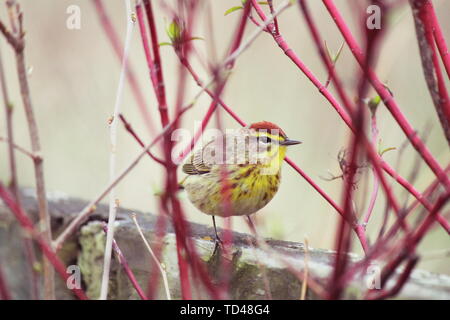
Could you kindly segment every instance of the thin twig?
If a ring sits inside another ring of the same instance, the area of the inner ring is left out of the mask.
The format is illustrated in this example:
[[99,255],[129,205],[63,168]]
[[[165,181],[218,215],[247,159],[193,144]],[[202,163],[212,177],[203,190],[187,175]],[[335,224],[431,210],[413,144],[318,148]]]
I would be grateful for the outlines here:
[[153,251],[150,245],[144,235],[137,220],[136,215],[135,213],[132,213],[131,217],[136,226],[137,229],[145,245],[154,261],[160,272],[162,277],[167,299],[171,301],[171,296],[167,278],[167,274],[165,268],[162,263],[160,263]]
[[[136,278],[129,265],[126,259],[117,243],[115,239],[113,239],[112,246],[113,249],[115,253],[117,259],[123,268],[125,273],[129,279],[138,294],[142,300],[148,300],[144,292],[138,283]],[[106,234],[108,229],[107,224],[103,224],[103,229]]]
[[[19,33],[17,38],[9,32],[0,20],[0,30],[13,48],[15,52],[18,76],[19,80],[20,90],[27,120],[31,144],[32,151],[35,156],[33,159],[35,175],[36,188],[39,210],[39,227],[45,240],[50,244],[52,240],[52,235],[46,195],[43,162],[37,124],[31,99],[27,74],[24,51],[25,45],[23,27],[23,14],[19,11],[18,17]],[[47,259],[44,259],[43,267],[44,273],[44,295],[45,299],[51,300],[55,299],[54,269]]]
[[[364,229],[366,228],[372,213],[375,206],[379,188],[379,180],[375,170],[371,170],[373,171],[373,188],[370,199],[366,214],[363,218],[363,225]],[[376,149],[377,142],[378,136],[378,131],[376,117],[376,110],[374,110],[373,112],[372,110],[371,120],[371,124],[372,142],[373,148]]]
[[[126,70],[127,82],[131,88],[133,96],[138,106],[140,112],[144,120],[144,123],[151,134],[156,134],[155,126],[146,104],[144,95],[132,67],[129,61]],[[113,49],[116,56],[121,63],[123,60],[123,49],[120,42],[119,37],[110,19],[107,14],[102,0],[92,0],[104,31]]]
[[304,275],[302,283],[301,293],[300,300],[305,300],[308,286],[308,276],[309,270],[308,266],[309,254],[309,246],[308,239],[309,238],[305,237],[304,246],[305,244],[304,263]]
[[[109,171],[110,177],[110,183],[114,180],[116,173],[117,132],[118,119],[123,98],[123,92],[129,53],[134,26],[134,23],[132,19],[131,0],[125,0],[126,14],[126,18],[127,24],[122,64],[118,87],[116,93],[116,99],[113,114],[113,118],[110,124],[110,167]],[[103,272],[100,296],[99,300],[106,300],[108,295],[109,275],[110,271],[111,257],[114,235],[114,225],[118,206],[114,188],[111,188],[109,195],[109,208],[108,225],[105,248],[104,259]]]
[[23,154],[33,160],[37,156],[30,151],[14,143],[11,143],[11,141],[9,138],[1,137],[0,136],[0,141],[3,142],[7,143],[7,144],[12,146],[13,149],[15,149]]
[[[143,141],[142,141],[134,130],[131,125],[125,118],[122,114],[119,114],[119,117],[123,124],[125,128],[130,134],[138,143],[141,147],[145,147],[145,145]],[[149,151],[147,151],[147,154],[155,161],[163,166],[167,165],[166,164],[164,161],[159,158]]]
[[17,170],[16,165],[14,148],[18,149],[14,142],[14,136],[12,120],[13,112],[13,106],[10,100],[4,71],[2,54],[0,49],[0,80],[6,116],[7,139],[0,137],[0,141],[4,141],[8,143],[8,150],[10,169],[10,173],[11,177],[9,186],[15,197],[20,202],[20,197],[19,193],[18,188]]
[[[8,142],[8,151],[11,179],[10,177],[9,187],[13,194],[18,204],[21,205],[21,200],[18,186],[19,184],[18,180],[16,158],[14,150],[15,149],[23,153],[28,156],[34,161],[34,155],[30,152],[19,146],[14,143],[13,116],[14,107],[10,100],[7,86],[2,54],[0,51],[0,79],[6,115],[7,138],[0,137],[0,141]],[[39,298],[39,275],[34,266],[36,265],[37,261],[32,241],[26,237],[23,237],[23,241],[25,249],[25,253],[28,264],[27,266],[31,279],[31,297],[36,300]]]
[[15,51],[19,51],[23,50],[23,45],[24,47],[23,41],[21,41],[12,34],[7,28],[1,20],[0,23],[0,31],[4,36],[9,44],[12,46]]
[[[337,62],[339,58],[345,43],[346,42],[342,42],[337,52],[333,58],[331,59],[332,63],[332,68],[334,71]],[[328,76],[326,81],[325,83],[325,87],[326,89],[329,85],[332,79],[332,72],[328,72]],[[326,46],[326,43],[325,44]]]

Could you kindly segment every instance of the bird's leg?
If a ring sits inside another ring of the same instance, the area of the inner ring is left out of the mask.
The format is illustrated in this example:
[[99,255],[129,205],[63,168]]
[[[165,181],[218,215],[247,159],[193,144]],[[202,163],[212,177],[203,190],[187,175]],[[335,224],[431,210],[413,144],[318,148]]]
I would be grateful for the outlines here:
[[255,225],[254,224],[250,216],[251,215],[247,215],[248,224],[253,235],[254,235],[256,243],[258,242],[258,236]]
[[252,232],[256,235],[256,229],[250,216],[249,215],[247,216],[248,222],[248,223]]
[[213,253],[213,257],[214,256],[219,246],[222,245],[223,247],[223,243],[218,234],[216,225],[215,216],[213,215],[212,217],[213,225],[215,233],[215,245]]

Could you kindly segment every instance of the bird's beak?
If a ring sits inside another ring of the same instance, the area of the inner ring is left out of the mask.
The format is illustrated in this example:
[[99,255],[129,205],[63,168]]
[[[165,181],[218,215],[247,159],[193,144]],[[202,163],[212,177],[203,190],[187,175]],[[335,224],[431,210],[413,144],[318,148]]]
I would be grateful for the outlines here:
[[295,145],[303,143],[301,141],[286,139],[285,140],[280,142],[279,144],[285,146]]

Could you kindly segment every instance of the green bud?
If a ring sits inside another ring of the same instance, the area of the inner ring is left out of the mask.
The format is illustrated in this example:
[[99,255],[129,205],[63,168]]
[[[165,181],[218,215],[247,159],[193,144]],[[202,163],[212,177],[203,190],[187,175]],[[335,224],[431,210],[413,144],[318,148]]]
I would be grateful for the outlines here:
[[380,151],[379,150],[379,155],[382,156],[387,152],[392,151],[397,149],[394,147],[389,147],[384,149]]
[[180,41],[181,39],[182,30],[181,29],[177,22],[174,19],[170,24],[166,31],[172,43],[176,43]]
[[42,264],[39,262],[35,262],[32,267],[35,272],[41,273],[43,269],[42,268]]
[[232,7],[225,11],[224,15],[226,16],[227,15],[233,12],[244,8],[241,6],[235,6],[233,7]]
[[367,103],[368,106],[372,114],[375,114],[377,108],[381,101],[381,97],[378,95],[373,98],[370,99]]

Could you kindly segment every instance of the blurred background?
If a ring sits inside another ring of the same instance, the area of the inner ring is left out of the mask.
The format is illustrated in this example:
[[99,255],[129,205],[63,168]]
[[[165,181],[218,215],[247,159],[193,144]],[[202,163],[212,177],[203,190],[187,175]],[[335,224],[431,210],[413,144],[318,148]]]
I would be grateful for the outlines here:
[[[45,161],[45,174],[47,189],[91,200],[106,186],[109,180],[109,137],[108,120],[113,112],[120,71],[120,64],[102,28],[91,0],[23,0],[22,4],[26,34],[26,59],[29,67],[31,92],[37,118]],[[281,51],[269,35],[261,34],[252,46],[239,57],[222,98],[248,123],[266,120],[278,123],[291,138],[304,141],[302,145],[289,149],[289,156],[328,193],[337,201],[341,201],[342,179],[327,181],[324,177],[341,174],[336,155],[347,145],[350,131],[318,91]],[[427,146],[443,167],[450,162],[450,153],[424,80],[411,11],[406,2],[388,17],[391,25],[379,54],[376,70],[381,79],[389,86],[402,110],[414,127],[422,134],[428,135]],[[285,164],[281,187],[276,197],[256,215],[259,225],[259,232],[268,237],[303,242],[307,237],[311,247],[334,249],[336,223],[339,217],[329,204],[289,166]],[[213,61],[213,47],[219,59],[223,59],[240,15],[239,11],[224,16],[225,10],[240,4],[239,0],[217,1],[205,0],[195,25],[193,35],[204,39],[193,41],[201,58],[192,63],[203,79],[209,78],[203,65]],[[158,199],[153,195],[161,189],[162,167],[145,157],[116,189],[121,206],[156,213],[158,209]],[[281,15],[279,21],[281,31],[292,48],[322,82],[328,78],[296,4]],[[384,158],[406,178],[410,177],[417,155],[410,145],[399,151],[406,138],[384,106],[380,106],[377,113],[381,148],[393,147],[398,149],[385,154]],[[2,37],[0,42],[11,99],[15,107],[14,118],[16,144],[29,148],[29,137],[19,91],[14,55]],[[155,96],[149,78],[137,24],[133,32],[130,60],[144,94],[156,131],[161,129]],[[310,9],[330,50],[336,53],[343,39],[320,1],[309,1]],[[161,49],[169,106],[172,112],[175,101],[179,63],[172,47],[164,45]],[[145,141],[150,141],[151,137],[129,87],[125,86],[122,112]],[[141,149],[119,123],[118,152],[118,170],[128,164]],[[345,45],[336,67],[350,93],[354,97],[356,63]],[[419,247],[422,253],[450,248],[450,238],[440,227],[436,226]],[[125,4],[120,0],[103,1],[123,42],[126,28]],[[357,38],[362,39],[354,13],[357,8],[365,8],[365,0],[335,0]],[[193,133],[211,100],[205,93],[193,109],[184,116],[182,126]],[[35,186],[32,161],[17,153],[19,182],[21,186]],[[450,1],[433,1],[448,44],[450,39]],[[378,233],[386,202],[381,191],[373,216],[368,226],[369,238]],[[165,29],[170,23],[170,15],[159,5],[155,5],[159,42],[169,41]],[[437,272],[450,273],[450,257],[421,260],[420,267]],[[365,212],[372,184],[370,171],[363,176],[358,191],[360,211]],[[67,9],[71,4],[81,8],[81,30],[70,30],[66,27]],[[184,208],[190,221],[211,224],[211,219],[194,208],[182,193]],[[423,163],[414,186],[422,191],[435,177]],[[0,142],[0,179],[7,184],[9,177],[6,145]],[[196,84],[189,78],[185,104],[189,102],[198,91]],[[233,228],[238,231],[249,232],[243,218],[233,218]],[[240,126],[222,112],[225,128],[236,128]],[[6,136],[4,114],[2,110],[0,125],[0,136]],[[0,17],[7,22],[6,10],[1,3]],[[352,250],[361,254],[360,244],[355,242]],[[396,193],[404,195],[403,190],[393,183]],[[256,27],[249,23],[246,36]],[[208,16],[210,12],[213,29],[209,27]],[[210,128],[216,123],[213,118]]]

